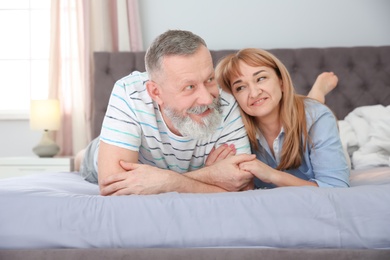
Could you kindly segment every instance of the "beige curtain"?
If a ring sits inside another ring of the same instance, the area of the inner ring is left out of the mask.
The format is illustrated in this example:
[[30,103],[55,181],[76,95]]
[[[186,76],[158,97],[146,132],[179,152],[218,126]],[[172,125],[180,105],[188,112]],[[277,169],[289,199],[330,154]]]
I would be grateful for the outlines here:
[[73,155],[86,146],[91,139],[91,115],[92,75],[93,69],[92,65],[93,51],[141,51],[143,48],[138,9],[138,0],[51,0],[51,31],[49,84],[50,88],[50,97],[59,99],[61,103],[62,119],[62,125],[60,130],[56,132],[56,141],[61,148],[60,155],[67,156]]

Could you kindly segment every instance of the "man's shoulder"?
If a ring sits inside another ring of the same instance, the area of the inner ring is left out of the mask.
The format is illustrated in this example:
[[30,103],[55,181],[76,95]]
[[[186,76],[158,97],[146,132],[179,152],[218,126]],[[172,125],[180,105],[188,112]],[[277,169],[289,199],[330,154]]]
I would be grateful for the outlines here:
[[223,117],[222,124],[232,125],[239,126],[239,127],[243,126],[240,110],[239,106],[236,100],[233,95],[227,92],[221,90],[220,95],[221,110]]
[[232,109],[230,108],[234,107],[238,108],[236,98],[235,100],[234,96],[227,92],[223,90],[220,90],[220,95],[221,107],[224,109]]
[[220,93],[221,97],[224,97],[228,99],[232,99],[235,100],[234,96],[231,94],[227,92],[222,89],[220,89]]
[[145,72],[134,71],[129,74],[123,77],[117,81],[117,83],[127,85],[134,85],[143,86],[149,79],[148,74],[149,73]]
[[153,110],[153,102],[146,89],[146,85],[145,83],[149,80],[148,76],[149,75],[145,72],[134,71],[127,75],[123,77],[116,82],[113,92],[114,96],[120,97],[126,101],[128,105],[139,108],[144,107],[145,110]]

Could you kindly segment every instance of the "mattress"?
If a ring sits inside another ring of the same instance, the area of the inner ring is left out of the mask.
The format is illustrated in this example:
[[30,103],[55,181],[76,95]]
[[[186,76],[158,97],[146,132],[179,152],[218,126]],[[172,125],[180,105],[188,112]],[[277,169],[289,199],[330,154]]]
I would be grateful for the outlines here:
[[210,194],[183,194],[175,192],[155,195],[101,196],[97,185],[87,182],[76,172],[47,173],[0,180],[0,249],[76,248],[189,248],[228,247],[309,248],[390,249],[390,167],[381,167],[369,170],[352,171],[351,178],[352,187],[344,188],[288,187],[264,190]]

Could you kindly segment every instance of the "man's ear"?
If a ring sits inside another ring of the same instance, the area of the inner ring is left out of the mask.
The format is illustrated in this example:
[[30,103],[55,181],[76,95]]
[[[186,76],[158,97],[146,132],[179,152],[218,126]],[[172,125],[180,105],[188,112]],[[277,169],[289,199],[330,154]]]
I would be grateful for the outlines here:
[[150,80],[145,83],[146,85],[146,89],[150,97],[156,102],[157,102],[160,106],[163,102],[160,96],[161,91],[160,86],[156,83]]

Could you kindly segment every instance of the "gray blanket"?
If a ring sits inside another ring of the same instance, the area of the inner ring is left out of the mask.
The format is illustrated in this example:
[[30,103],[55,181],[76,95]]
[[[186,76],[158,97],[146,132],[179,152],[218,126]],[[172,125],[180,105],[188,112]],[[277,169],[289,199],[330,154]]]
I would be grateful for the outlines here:
[[0,180],[0,249],[65,248],[145,248],[156,247],[160,248],[217,247],[266,247],[291,248],[390,248],[390,167],[366,172],[361,171],[354,175],[358,180],[350,180],[354,186],[350,188],[289,187],[276,189],[214,194],[186,194],[172,193],[143,196],[138,195],[111,197],[104,197],[99,195],[98,187],[85,181],[76,173],[52,173],[6,179]]

